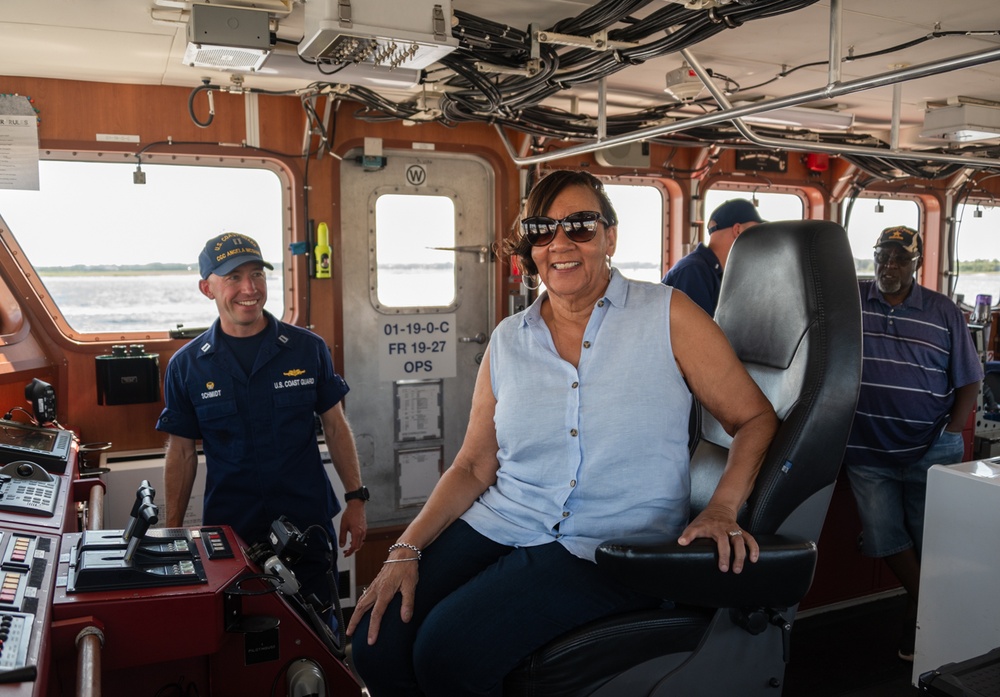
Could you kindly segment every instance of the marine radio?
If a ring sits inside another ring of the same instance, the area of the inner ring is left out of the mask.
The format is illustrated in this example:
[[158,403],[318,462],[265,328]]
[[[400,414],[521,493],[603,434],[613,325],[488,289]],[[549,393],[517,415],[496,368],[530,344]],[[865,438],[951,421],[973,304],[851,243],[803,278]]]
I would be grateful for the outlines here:
[[22,460],[9,463],[0,468],[0,511],[53,516],[56,509],[59,480],[34,463]]

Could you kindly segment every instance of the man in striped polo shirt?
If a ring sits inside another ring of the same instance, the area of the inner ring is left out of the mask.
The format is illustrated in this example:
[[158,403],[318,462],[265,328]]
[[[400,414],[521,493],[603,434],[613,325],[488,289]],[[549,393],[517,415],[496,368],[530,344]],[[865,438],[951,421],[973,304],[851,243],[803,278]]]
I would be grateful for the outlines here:
[[856,414],[845,457],[845,465],[859,509],[863,533],[863,554],[884,559],[910,596],[898,656],[912,662],[927,474],[930,465],[962,462],[964,451],[963,429],[976,401],[984,371],[962,312],[948,297],[915,284],[914,275],[921,262],[922,242],[918,231],[899,225],[882,231],[875,246],[875,279],[859,281],[863,328],[863,363],[862,382]]

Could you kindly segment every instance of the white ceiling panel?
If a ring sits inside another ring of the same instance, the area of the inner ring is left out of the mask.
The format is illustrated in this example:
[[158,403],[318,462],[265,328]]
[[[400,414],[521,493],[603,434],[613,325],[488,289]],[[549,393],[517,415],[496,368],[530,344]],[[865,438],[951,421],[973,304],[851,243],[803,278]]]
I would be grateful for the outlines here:
[[[6,2],[0,20],[0,74],[197,87],[205,77],[217,84],[228,84],[229,73],[186,67],[181,61],[186,43],[184,18],[189,4],[175,0],[143,0],[33,0],[29,2]],[[995,0],[967,0],[945,3],[935,0],[843,0],[843,55],[848,56],[880,51],[928,36],[934,29],[981,33],[930,39],[880,56],[844,62],[841,81],[850,81],[890,71],[897,65],[915,65],[1000,46],[1000,3]],[[733,96],[733,100],[764,99],[822,89],[828,82],[830,3],[826,0],[784,15],[748,21],[743,26],[726,30],[691,47],[691,54],[706,68],[730,78],[744,91]],[[902,87],[902,123],[920,124],[925,103],[963,96],[1000,103],[1000,62],[913,81]],[[670,103],[664,91],[666,72],[681,66],[681,55],[676,53],[627,67],[607,78],[609,114]],[[591,0],[453,0],[454,9],[526,31],[530,23],[545,28],[597,4]],[[855,113],[859,124],[869,128],[889,128],[893,88],[884,87],[829,100]],[[273,14],[282,51],[291,54],[303,33],[303,4],[294,0],[265,0],[288,11]],[[293,76],[246,76],[246,86],[280,91],[304,86],[313,81],[335,81],[302,64]],[[545,102],[596,116],[596,84],[582,84]],[[635,13],[635,22],[664,7],[665,0],[655,0]],[[779,80],[771,81],[784,70],[792,71]],[[420,88],[408,90],[415,97]],[[253,4],[234,0],[230,4]],[[407,93],[394,93],[395,100]]]

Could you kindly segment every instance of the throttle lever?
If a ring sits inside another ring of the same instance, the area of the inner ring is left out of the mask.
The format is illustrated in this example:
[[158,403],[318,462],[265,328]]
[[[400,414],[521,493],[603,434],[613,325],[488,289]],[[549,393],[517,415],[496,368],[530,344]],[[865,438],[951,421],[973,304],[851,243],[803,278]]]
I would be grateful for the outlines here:
[[123,558],[126,563],[130,564],[136,551],[142,542],[149,528],[157,524],[158,520],[158,509],[156,505],[148,501],[148,496],[145,503],[140,507],[139,513],[135,519],[133,519],[132,535],[128,542],[125,554]]
[[[142,480],[137,490],[130,514],[130,519],[122,535],[124,542],[129,542],[133,536],[139,523],[139,518],[145,506],[156,506],[153,502],[156,491],[147,480]],[[152,524],[157,523],[153,519]]]

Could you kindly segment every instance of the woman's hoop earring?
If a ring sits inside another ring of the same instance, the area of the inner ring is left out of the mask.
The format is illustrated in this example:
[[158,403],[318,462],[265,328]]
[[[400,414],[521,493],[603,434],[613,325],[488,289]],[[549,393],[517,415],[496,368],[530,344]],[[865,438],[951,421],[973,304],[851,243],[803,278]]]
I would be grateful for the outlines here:
[[[541,284],[540,278],[536,275],[523,275],[521,281],[524,286],[528,289],[534,291],[540,289]],[[535,284],[531,285],[528,281],[529,277],[535,279]]]

